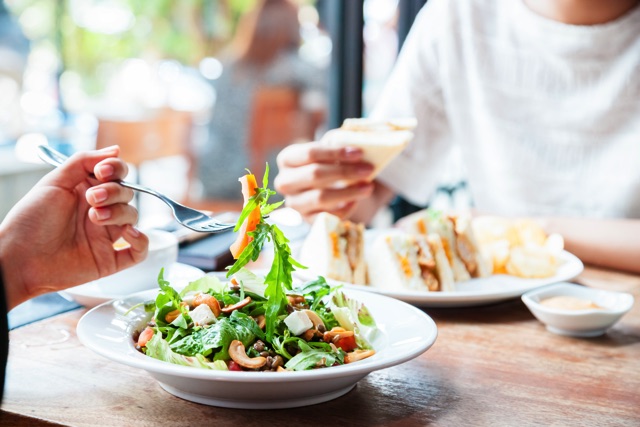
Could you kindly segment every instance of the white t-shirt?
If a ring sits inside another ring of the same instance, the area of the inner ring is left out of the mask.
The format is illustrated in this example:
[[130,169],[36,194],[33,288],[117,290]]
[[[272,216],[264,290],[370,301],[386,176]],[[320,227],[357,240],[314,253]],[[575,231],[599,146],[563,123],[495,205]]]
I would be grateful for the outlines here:
[[589,26],[566,25],[535,14],[520,0],[430,0],[417,17],[372,117],[416,116],[418,120],[414,141],[380,176],[380,180],[413,203],[427,204],[442,172],[443,160],[455,144],[459,146],[473,202],[479,210],[508,215],[553,215],[640,218],[640,6],[608,24]]

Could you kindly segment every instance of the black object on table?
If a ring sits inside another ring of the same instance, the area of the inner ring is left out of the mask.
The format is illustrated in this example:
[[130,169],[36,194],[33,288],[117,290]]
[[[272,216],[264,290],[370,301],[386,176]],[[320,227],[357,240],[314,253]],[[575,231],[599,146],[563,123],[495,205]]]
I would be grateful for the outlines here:
[[201,269],[205,271],[217,271],[224,270],[227,266],[232,265],[234,261],[229,248],[237,236],[236,233],[230,232],[223,232],[225,233],[213,234],[195,241],[182,243],[179,248],[178,261]]

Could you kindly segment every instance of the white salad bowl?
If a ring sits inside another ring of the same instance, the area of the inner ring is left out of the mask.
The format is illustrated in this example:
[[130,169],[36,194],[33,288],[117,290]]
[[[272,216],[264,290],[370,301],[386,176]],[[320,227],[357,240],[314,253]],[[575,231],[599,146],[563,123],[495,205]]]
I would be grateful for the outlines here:
[[162,268],[166,269],[171,266],[177,261],[178,255],[178,239],[173,233],[166,231],[154,229],[142,230],[149,237],[148,255],[143,261],[117,273],[101,278],[91,283],[104,293],[120,295],[126,295],[157,287],[157,282],[155,279]]
[[[522,300],[535,317],[544,324],[549,331],[561,335],[583,337],[593,337],[602,335],[633,307],[634,299],[631,294],[591,288],[567,282],[563,282],[530,291],[521,296]],[[550,307],[540,303],[544,300],[556,296],[568,296],[590,301],[601,307],[595,308],[575,310]]]
[[353,389],[357,382],[371,372],[397,365],[415,358],[430,348],[436,340],[437,328],[433,320],[422,311],[401,301],[372,293],[354,290],[345,290],[346,295],[365,304],[378,324],[379,332],[372,343],[376,353],[372,357],[350,364],[307,371],[285,372],[245,372],[212,370],[171,364],[146,356],[134,348],[133,332],[142,330],[151,315],[140,308],[125,316],[125,312],[135,304],[154,299],[158,290],[150,290],[100,305],[86,313],[77,325],[77,336],[84,345],[99,354],[114,361],[145,370],[159,382],[162,388],[174,395],[187,400],[203,404],[232,408],[255,409],[291,408],[321,403],[341,396]]

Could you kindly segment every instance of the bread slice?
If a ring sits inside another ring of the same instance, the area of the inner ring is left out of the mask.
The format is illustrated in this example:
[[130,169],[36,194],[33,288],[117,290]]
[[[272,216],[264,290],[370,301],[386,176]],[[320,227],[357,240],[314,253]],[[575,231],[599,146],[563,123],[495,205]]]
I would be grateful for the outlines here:
[[346,119],[341,128],[330,130],[321,139],[320,143],[332,147],[360,147],[364,153],[364,160],[374,165],[374,170],[368,178],[371,180],[410,143],[413,137],[413,130],[418,122],[413,118],[383,120],[360,119]]

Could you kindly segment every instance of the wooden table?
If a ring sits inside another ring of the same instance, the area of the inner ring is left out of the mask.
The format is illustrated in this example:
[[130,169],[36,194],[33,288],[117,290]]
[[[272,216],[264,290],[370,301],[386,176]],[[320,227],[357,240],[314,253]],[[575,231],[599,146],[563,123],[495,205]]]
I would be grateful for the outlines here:
[[630,292],[636,297],[635,307],[603,337],[587,339],[568,338],[550,333],[533,317],[519,299],[484,307],[460,309],[425,309],[438,325],[439,335],[435,345],[420,357],[399,366],[372,373],[346,395],[328,403],[296,409],[251,411],[216,408],[187,402],[168,394],[145,372],[115,363],[94,354],[79,343],[75,335],[75,325],[85,311],[78,310],[12,331],[5,399],[0,414],[0,425],[31,426],[57,424],[80,426],[202,426],[215,425],[260,426],[334,425],[365,426],[395,425],[478,426],[640,426],[640,277],[589,268],[576,280],[588,286]]

